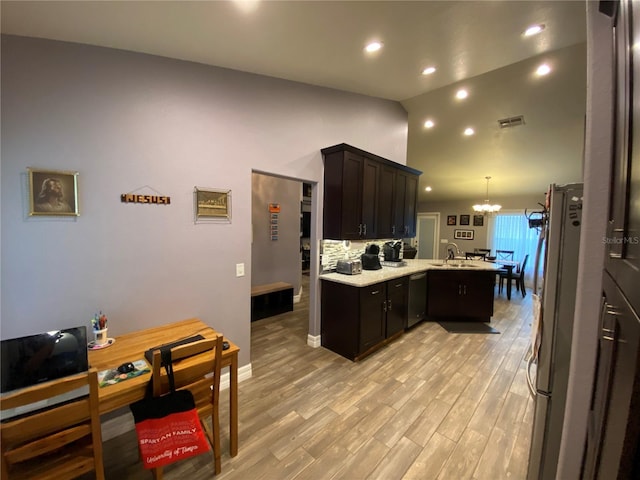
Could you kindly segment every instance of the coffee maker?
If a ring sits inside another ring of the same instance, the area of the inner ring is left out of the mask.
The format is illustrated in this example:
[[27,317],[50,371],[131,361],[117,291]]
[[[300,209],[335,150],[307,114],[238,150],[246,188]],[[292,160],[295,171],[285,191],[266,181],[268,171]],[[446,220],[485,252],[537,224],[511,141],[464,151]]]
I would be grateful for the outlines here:
[[400,262],[401,260],[400,255],[401,257],[402,241],[391,241],[385,243],[383,247],[384,261],[387,262]]

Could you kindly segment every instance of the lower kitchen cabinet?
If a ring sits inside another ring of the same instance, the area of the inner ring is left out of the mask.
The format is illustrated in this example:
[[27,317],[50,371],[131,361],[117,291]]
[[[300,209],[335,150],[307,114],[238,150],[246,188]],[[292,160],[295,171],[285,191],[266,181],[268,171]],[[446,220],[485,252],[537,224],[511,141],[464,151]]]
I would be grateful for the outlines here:
[[488,321],[493,314],[494,290],[496,273],[492,271],[472,271],[465,269],[456,269],[454,270],[438,270],[430,271],[428,275],[427,298],[427,313],[429,317],[444,317]]
[[403,332],[407,318],[407,305],[409,277],[391,280],[364,287],[357,287],[329,281],[322,281],[322,323],[321,334],[323,346],[351,360],[358,360],[383,345]]

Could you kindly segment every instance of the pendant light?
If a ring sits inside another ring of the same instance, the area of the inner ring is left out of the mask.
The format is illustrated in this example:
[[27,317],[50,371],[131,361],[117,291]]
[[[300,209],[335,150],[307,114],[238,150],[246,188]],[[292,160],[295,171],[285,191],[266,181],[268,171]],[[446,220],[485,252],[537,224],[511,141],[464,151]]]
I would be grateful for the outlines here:
[[489,199],[489,180],[492,178],[489,176],[485,176],[487,184],[486,189],[486,198],[484,204],[477,204],[473,206],[474,211],[481,212],[486,214],[495,213],[499,211],[502,208],[501,205],[495,204],[490,204]]

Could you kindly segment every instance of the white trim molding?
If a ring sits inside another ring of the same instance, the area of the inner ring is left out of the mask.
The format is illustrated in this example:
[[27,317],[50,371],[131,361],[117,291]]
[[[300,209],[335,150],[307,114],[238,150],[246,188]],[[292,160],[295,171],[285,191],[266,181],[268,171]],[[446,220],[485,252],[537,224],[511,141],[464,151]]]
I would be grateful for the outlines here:
[[308,333],[307,341],[307,345],[313,348],[316,348],[321,346],[321,335],[314,336],[309,334]]

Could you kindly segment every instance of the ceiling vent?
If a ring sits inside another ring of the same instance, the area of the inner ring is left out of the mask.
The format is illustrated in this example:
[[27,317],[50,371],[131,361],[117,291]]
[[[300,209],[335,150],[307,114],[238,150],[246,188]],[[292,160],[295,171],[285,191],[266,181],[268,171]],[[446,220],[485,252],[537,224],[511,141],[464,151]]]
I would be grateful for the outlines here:
[[500,128],[507,128],[514,127],[522,125],[526,124],[525,123],[523,115],[518,115],[520,116],[516,116],[498,120],[498,121]]

